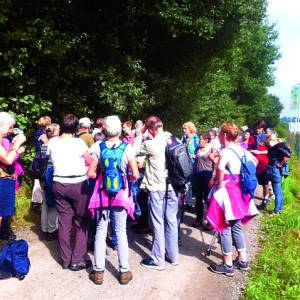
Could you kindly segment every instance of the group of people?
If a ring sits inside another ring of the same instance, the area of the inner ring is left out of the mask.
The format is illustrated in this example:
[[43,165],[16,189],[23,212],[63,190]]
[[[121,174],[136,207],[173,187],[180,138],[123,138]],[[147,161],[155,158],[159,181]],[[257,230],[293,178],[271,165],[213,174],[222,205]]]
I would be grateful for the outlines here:
[[[169,183],[166,159],[166,149],[172,135],[164,130],[163,122],[156,116],[150,116],[145,122],[137,121],[133,130],[131,121],[122,123],[116,115],[96,119],[94,130],[92,121],[86,117],[79,119],[73,114],[67,114],[58,125],[47,116],[42,117],[37,121],[38,128],[34,136],[37,156],[47,159],[47,167],[43,178],[35,179],[33,190],[33,201],[42,203],[41,214],[41,226],[46,240],[58,239],[59,255],[62,268],[77,271],[90,267],[92,263],[86,259],[88,240],[92,240],[94,251],[94,263],[89,278],[96,284],[103,284],[108,227],[111,231],[111,241],[118,252],[119,264],[119,284],[127,284],[133,279],[128,260],[127,218],[138,219],[134,225],[136,232],[153,232],[152,253],[141,261],[141,266],[162,271],[167,261],[176,267],[179,263],[180,227],[182,206],[191,210],[195,196],[195,219],[192,226],[219,232],[223,259],[222,264],[214,264],[209,267],[212,272],[233,276],[235,267],[242,270],[249,269],[246,253],[246,245],[242,226],[258,214],[258,209],[265,209],[269,198],[269,181],[271,182],[275,196],[275,213],[282,211],[283,199],[281,183],[282,177],[288,175],[287,162],[291,154],[290,150],[285,143],[281,142],[274,131],[266,132],[264,122],[258,122],[253,132],[244,127],[241,131],[234,123],[223,123],[220,129],[214,128],[198,135],[195,125],[191,122],[184,123],[181,142],[185,144],[194,170],[190,181],[184,188],[179,190]],[[9,140],[16,120],[7,112],[0,112],[0,221],[14,214],[16,182],[16,169],[12,167],[24,151],[25,137],[21,132]],[[242,156],[257,166],[258,183],[263,185],[264,200],[257,208],[251,195],[243,193],[240,183],[240,171]],[[232,250],[233,240],[238,253],[237,259],[233,260]],[[71,238],[72,228],[75,232]]]

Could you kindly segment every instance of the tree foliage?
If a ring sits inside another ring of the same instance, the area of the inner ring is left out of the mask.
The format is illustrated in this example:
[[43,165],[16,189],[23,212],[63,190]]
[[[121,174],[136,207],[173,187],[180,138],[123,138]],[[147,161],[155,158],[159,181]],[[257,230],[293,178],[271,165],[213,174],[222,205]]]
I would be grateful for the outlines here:
[[281,106],[277,98],[268,95],[267,88],[273,84],[273,63],[279,56],[275,43],[276,35],[273,27],[266,22],[266,0],[179,0],[123,1],[85,0],[52,0],[44,1],[0,0],[0,110],[9,110],[16,114],[21,127],[29,129],[40,115],[48,113],[58,120],[64,114],[70,112],[91,117],[102,116],[113,113],[129,119],[143,118],[151,113],[159,114],[169,127],[174,128],[190,118],[202,129],[218,125],[224,121],[252,124],[258,116],[266,119],[274,126],[278,123]]

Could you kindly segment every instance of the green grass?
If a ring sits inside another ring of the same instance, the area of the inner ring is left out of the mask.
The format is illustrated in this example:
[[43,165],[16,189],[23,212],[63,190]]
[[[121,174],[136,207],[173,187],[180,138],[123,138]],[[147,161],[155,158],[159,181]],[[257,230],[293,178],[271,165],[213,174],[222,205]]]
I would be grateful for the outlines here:
[[29,227],[40,223],[40,213],[33,209],[32,210],[31,199],[31,189],[28,185],[24,184],[22,186],[17,193],[16,202],[16,212],[14,216],[12,226],[15,228],[25,227],[23,226]]
[[[292,158],[291,162],[292,170],[292,174],[283,183],[283,189],[285,201],[282,213],[275,216],[263,216],[261,227],[262,232],[261,245],[261,250],[254,262],[252,270],[250,274],[243,299],[300,299],[300,200],[300,161]],[[269,208],[273,208],[274,202],[269,204]]]

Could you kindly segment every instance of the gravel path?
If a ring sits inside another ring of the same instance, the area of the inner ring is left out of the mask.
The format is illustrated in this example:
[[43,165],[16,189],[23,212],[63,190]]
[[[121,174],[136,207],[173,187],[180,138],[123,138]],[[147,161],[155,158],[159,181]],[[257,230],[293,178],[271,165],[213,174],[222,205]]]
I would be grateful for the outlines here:
[[[186,212],[182,226],[182,236],[183,244],[180,248],[180,264],[176,266],[167,265],[164,271],[149,270],[140,266],[139,262],[150,253],[151,235],[134,235],[129,229],[130,253],[129,261],[134,278],[127,286],[122,286],[117,282],[118,265],[116,252],[109,248],[107,250],[107,269],[104,280],[103,286],[96,286],[88,278],[88,272],[84,270],[77,272],[62,269],[57,260],[58,255],[56,241],[48,242],[38,240],[39,229],[35,227],[18,233],[18,238],[24,238],[29,242],[30,248],[31,270],[22,282],[14,278],[0,281],[0,299],[19,300],[23,299],[40,300],[56,300],[66,299],[70,300],[83,299],[137,299],[238,299],[241,290],[244,286],[247,276],[246,272],[236,271],[235,276],[231,278],[214,274],[207,270],[207,266],[212,262],[220,262],[221,257],[220,246],[216,243],[211,256],[205,258],[203,254],[212,238],[212,233],[203,232],[204,242],[199,230],[188,226],[193,220],[192,214]],[[250,262],[257,251],[257,235],[259,228],[259,216],[245,227]],[[89,253],[92,260],[94,255]]]

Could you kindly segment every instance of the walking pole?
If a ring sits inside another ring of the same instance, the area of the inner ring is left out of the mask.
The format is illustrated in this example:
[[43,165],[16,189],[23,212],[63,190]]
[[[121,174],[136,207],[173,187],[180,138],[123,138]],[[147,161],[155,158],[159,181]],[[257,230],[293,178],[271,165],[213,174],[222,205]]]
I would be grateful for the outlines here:
[[218,235],[218,232],[215,231],[215,232],[207,250],[204,254],[206,256],[210,256],[212,251],[212,248],[214,245]]

